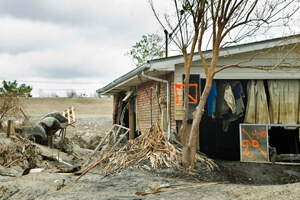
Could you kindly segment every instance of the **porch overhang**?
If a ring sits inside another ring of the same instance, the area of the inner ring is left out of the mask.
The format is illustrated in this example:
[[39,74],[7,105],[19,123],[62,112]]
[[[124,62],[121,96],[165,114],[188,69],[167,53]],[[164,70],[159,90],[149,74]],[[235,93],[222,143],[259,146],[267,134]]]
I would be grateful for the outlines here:
[[160,77],[171,72],[175,70],[175,66],[166,68],[160,68],[155,65],[155,63],[153,66],[153,64],[149,62],[131,71],[119,78],[113,81],[104,87],[95,91],[100,95],[113,95],[122,91],[127,91],[131,89],[133,87],[135,87],[141,84],[149,81],[150,80],[141,75],[143,71],[147,75],[154,77]]

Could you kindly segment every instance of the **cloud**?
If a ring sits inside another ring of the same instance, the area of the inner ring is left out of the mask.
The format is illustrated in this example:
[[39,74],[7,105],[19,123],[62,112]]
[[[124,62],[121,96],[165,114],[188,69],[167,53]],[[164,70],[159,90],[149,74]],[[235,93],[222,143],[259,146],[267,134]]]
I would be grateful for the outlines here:
[[151,9],[147,2],[139,0],[130,0],[126,1],[122,0],[111,0],[107,1],[91,0],[88,1],[84,0],[46,0],[42,1],[38,0],[0,0],[0,16],[9,16],[13,18],[26,19],[26,20],[51,23],[60,24],[71,26],[98,26],[105,27],[108,33],[117,33],[131,30],[134,27],[142,28],[148,32],[152,30],[152,25],[157,24],[152,15]]
[[9,70],[5,73],[10,74],[10,78],[17,77],[39,77],[47,79],[74,79],[83,77],[90,78],[96,78],[108,81],[113,77],[119,76],[130,70],[134,67],[130,60],[124,56],[125,49],[118,47],[116,43],[121,43],[121,42],[109,40],[105,42],[93,42],[81,41],[69,45],[59,50],[33,51],[16,55],[4,54],[6,55],[0,55],[0,66],[10,66]]
[[64,45],[71,42],[77,36],[76,30],[70,28],[66,28],[53,24],[38,22],[34,22],[26,20],[19,19],[15,19],[10,17],[0,17],[0,30],[1,28],[0,37],[0,52],[5,53],[16,54],[24,52],[48,49],[56,49],[60,48]]
[[64,0],[60,1],[56,0],[47,0],[43,1],[37,0],[21,0],[23,1],[15,0],[2,0],[0,3],[0,11],[2,15],[8,15],[15,18],[20,18],[35,21],[41,21],[55,23],[62,23],[74,25],[83,24],[97,21],[94,15],[94,8],[87,5],[89,4],[74,0],[72,2]]
[[78,86],[77,82],[86,84],[90,82],[95,83],[99,83],[99,88],[117,78],[135,67],[132,61],[124,55],[135,43],[141,39],[142,35],[155,33],[159,28],[159,24],[155,21],[150,7],[146,1],[136,0],[112,0],[108,1],[90,0],[21,0],[0,0],[0,64],[2,71],[0,75],[0,79],[9,80],[19,80],[18,82],[26,81],[26,84],[31,84],[38,88],[42,89],[48,83],[73,83]]

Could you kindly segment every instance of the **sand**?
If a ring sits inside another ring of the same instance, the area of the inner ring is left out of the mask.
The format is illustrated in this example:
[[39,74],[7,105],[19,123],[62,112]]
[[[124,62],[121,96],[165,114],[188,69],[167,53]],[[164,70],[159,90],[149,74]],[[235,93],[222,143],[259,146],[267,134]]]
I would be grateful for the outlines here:
[[[97,166],[84,176],[77,182],[74,180],[79,176],[64,175],[57,172],[65,166],[55,161],[43,160],[39,164],[45,171],[37,173],[32,173],[22,176],[23,169],[19,166],[15,165],[7,168],[0,166],[0,171],[6,175],[0,175],[0,199],[113,199],[171,199],[175,200],[188,199],[266,199],[274,200],[279,199],[300,199],[300,166],[247,163],[241,163],[238,161],[229,161],[215,160],[221,169],[209,170],[199,163],[195,171],[189,173],[181,169],[174,169],[150,170],[146,167],[142,168],[131,167],[118,174],[113,173],[103,176],[101,166]],[[25,100],[25,112],[33,120],[38,121],[43,115],[57,110],[61,111],[71,106],[75,106],[77,120],[75,128],[68,128],[67,133],[70,138],[82,148],[92,148],[92,143],[99,143],[101,139],[110,128],[112,124],[112,98],[103,99],[83,98],[59,98],[55,99],[43,98],[30,98]],[[170,188],[159,189],[165,192],[143,196],[135,195],[139,191],[150,191],[149,184],[158,184],[183,185],[171,187],[177,189],[168,191]],[[61,157],[66,161],[76,165],[86,162],[86,158],[83,153],[79,158],[61,153]],[[193,184],[195,188],[178,189],[178,188]],[[217,182],[223,182],[228,180],[230,184],[214,184]],[[98,158],[91,158],[90,164],[96,162]],[[58,190],[62,183],[65,180],[63,187]],[[43,150],[51,154],[51,150]]]

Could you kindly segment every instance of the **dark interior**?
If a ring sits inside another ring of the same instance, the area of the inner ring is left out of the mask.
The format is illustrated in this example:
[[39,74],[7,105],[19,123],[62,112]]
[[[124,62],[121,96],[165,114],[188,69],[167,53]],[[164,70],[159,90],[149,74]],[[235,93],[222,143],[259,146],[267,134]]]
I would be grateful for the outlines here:
[[292,130],[288,130],[283,127],[270,127],[272,128],[268,131],[269,135],[269,146],[274,147],[276,148],[277,154],[299,154],[300,150],[299,137],[299,128]]
[[[239,124],[244,122],[244,116],[235,121],[229,124],[229,128],[227,133],[222,130],[222,119],[213,119],[210,117],[208,117],[207,108],[206,104],[205,112],[202,118],[200,125],[200,151],[212,158],[216,158],[228,160],[240,160],[240,153],[239,130]],[[299,137],[299,127],[295,130],[287,130],[282,127],[273,127],[268,131],[269,135],[269,146],[276,148],[277,154],[299,154],[300,150]],[[240,80],[245,94],[244,103],[246,109],[247,103],[247,84],[248,80]],[[265,82],[265,86],[267,98],[267,101],[269,101],[269,95],[266,83],[268,81],[263,81]],[[201,91],[203,91],[205,84],[205,80],[201,79]]]

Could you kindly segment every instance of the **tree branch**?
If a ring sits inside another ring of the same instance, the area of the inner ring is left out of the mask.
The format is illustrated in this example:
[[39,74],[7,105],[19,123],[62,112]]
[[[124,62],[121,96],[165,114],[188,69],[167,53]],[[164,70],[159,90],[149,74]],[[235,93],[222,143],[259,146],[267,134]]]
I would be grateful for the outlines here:
[[252,61],[254,57],[255,57],[259,54],[265,54],[271,51],[274,47],[269,49],[268,51],[264,52],[258,52],[254,54],[247,60],[239,62],[235,64],[232,64],[224,66],[214,72],[213,75],[222,71],[225,69],[234,67],[239,68],[249,68],[263,70],[269,71],[270,70],[275,70],[275,69],[280,67],[280,65],[284,62],[286,58],[292,51],[293,50],[297,47],[298,43],[296,43],[284,56],[277,64],[271,67],[267,67],[253,66],[245,66],[247,65],[242,66],[240,65],[251,61]]

